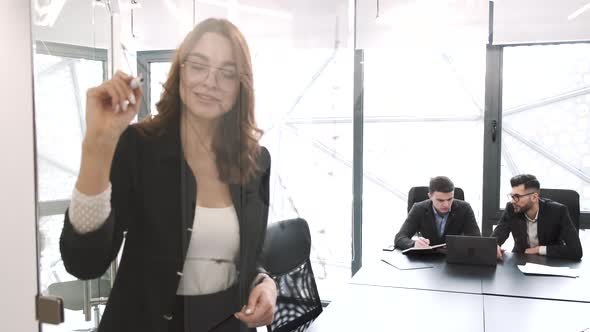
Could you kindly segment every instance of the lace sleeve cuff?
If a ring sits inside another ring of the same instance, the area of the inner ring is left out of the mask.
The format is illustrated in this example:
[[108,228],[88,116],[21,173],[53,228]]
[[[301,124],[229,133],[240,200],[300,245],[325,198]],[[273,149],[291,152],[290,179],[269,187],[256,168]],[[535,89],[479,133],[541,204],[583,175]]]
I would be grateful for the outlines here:
[[111,194],[111,185],[110,182],[108,188],[103,192],[93,196],[86,195],[79,192],[75,187],[74,189],[70,203],[69,210],[69,219],[75,231],[81,234],[89,233],[98,229],[107,219],[111,211],[111,206],[110,202]]

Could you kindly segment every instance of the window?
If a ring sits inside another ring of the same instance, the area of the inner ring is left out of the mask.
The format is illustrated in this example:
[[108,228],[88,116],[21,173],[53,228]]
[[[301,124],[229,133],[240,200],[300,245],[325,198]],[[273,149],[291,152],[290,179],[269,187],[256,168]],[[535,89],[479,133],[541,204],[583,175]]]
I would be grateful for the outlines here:
[[578,44],[546,45],[506,47],[503,52],[502,137],[502,152],[500,194],[500,209],[506,205],[505,194],[511,191],[509,180],[512,176],[522,173],[529,173],[537,176],[543,188],[556,188],[573,189],[580,194],[580,208],[582,212],[590,212],[590,61],[590,43]]
[[35,106],[37,146],[39,189],[39,201],[45,201],[69,199],[79,170],[80,154],[80,148],[85,129],[85,106],[86,90],[90,87],[99,85],[104,78],[103,63],[107,59],[104,49],[105,60],[92,60],[54,55],[36,54],[34,58],[35,66]]

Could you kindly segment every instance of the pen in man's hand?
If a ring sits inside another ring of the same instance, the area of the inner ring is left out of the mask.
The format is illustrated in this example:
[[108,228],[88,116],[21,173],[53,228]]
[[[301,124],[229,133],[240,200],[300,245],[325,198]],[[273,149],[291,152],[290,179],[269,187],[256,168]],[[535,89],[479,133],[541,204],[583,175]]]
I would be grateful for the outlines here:
[[417,234],[420,240],[421,238],[422,240],[422,242],[426,243],[426,246],[430,246],[430,241],[428,239],[424,238],[424,237],[420,231],[418,231]]

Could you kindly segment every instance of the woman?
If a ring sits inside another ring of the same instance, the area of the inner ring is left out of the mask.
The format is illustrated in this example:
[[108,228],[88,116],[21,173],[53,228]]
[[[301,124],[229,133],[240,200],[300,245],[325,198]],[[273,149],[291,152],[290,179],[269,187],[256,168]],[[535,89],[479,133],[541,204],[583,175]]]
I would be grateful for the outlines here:
[[135,125],[128,125],[140,108],[142,89],[130,89],[131,77],[121,72],[87,93],[87,130],[83,144],[81,166],[70,207],[66,213],[60,244],[62,257],[68,272],[81,279],[96,278],[103,274],[118,252],[125,237],[119,269],[98,331],[241,331],[272,323],[277,291],[274,283],[257,264],[265,234],[268,216],[270,156],[267,150],[257,144],[262,132],[255,126],[251,60],[246,40],[234,25],[224,19],[209,19],[199,24],[189,33],[176,52],[155,117]]

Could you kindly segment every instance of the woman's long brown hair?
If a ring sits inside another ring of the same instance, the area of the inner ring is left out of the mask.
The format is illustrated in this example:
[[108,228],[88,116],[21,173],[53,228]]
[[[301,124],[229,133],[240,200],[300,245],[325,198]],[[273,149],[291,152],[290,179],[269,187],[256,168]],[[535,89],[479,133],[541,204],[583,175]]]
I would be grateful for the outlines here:
[[237,98],[231,110],[222,116],[213,137],[212,145],[216,158],[217,169],[221,180],[227,183],[246,183],[258,172],[257,159],[260,152],[259,140],[263,132],[256,125],[254,113],[254,97],[251,59],[249,49],[244,37],[237,27],[227,20],[210,18],[199,23],[185,38],[175,53],[160,101],[156,105],[158,113],[155,117],[146,119],[137,125],[138,129],[144,134],[150,136],[156,135],[172,121],[179,118],[179,114],[183,106],[180,96],[180,75],[181,65],[185,60],[188,54],[204,34],[208,32],[217,33],[227,38],[231,42],[239,76],[239,85]]

